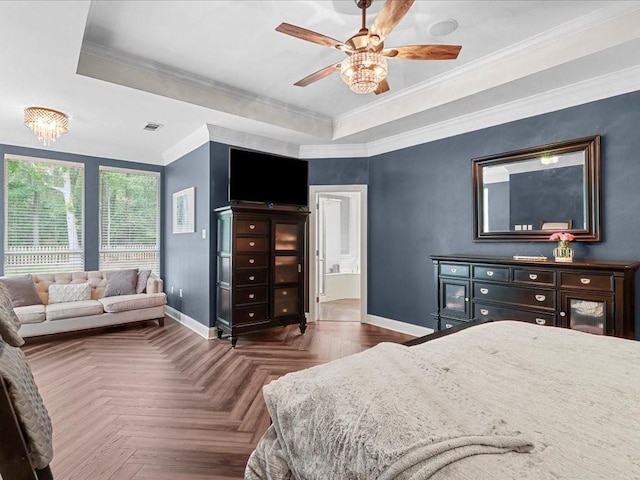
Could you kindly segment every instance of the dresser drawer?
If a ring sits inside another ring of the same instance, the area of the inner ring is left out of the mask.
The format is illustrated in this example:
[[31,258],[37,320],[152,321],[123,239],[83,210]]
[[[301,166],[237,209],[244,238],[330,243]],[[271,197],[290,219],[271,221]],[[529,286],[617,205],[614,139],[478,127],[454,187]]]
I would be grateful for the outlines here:
[[250,252],[254,251],[265,252],[269,250],[269,238],[266,236],[262,236],[258,237],[236,237],[236,251],[241,252]]
[[480,303],[487,300],[496,302],[527,306],[545,308],[555,308],[555,291],[538,288],[528,289],[503,285],[483,283],[475,282],[473,289],[473,296],[474,302]]
[[255,253],[257,254],[240,254],[236,255],[236,261],[235,268],[245,268],[250,267],[263,268],[267,267],[268,263],[268,254]]
[[442,318],[440,321],[439,330],[444,330],[458,326],[467,323],[467,322],[459,320],[455,320],[446,318]]
[[238,307],[234,309],[233,316],[233,323],[236,324],[263,322],[268,320],[268,306],[265,302],[264,304],[258,304],[248,307]]
[[299,312],[298,303],[298,289],[294,287],[292,288],[278,288],[274,289],[274,317],[278,317],[292,315],[297,315]]
[[468,278],[470,273],[470,266],[465,264],[446,264],[444,263],[440,265],[440,274],[445,276],[449,276],[462,277]]
[[243,286],[265,284],[267,283],[268,273],[267,269],[257,269],[253,270],[244,270],[236,272],[236,286]]
[[250,287],[236,288],[234,291],[234,299],[235,305],[239,305],[253,303],[257,303],[266,302],[267,298],[267,286],[258,286],[256,287]]
[[545,285],[553,286],[555,283],[555,276],[553,271],[532,269],[514,268],[513,281],[519,283],[523,283]]
[[473,318],[479,320],[511,320],[524,321],[541,325],[556,326],[555,314],[531,312],[515,309],[482,304],[475,304]]
[[482,266],[473,266],[473,278],[476,279],[497,280],[502,281],[509,281],[509,269],[504,267]]
[[257,220],[238,219],[236,222],[236,234],[256,234],[269,235],[269,222],[265,220]]
[[560,286],[592,290],[598,290],[613,291],[614,282],[613,279],[613,275],[593,273],[560,272]]

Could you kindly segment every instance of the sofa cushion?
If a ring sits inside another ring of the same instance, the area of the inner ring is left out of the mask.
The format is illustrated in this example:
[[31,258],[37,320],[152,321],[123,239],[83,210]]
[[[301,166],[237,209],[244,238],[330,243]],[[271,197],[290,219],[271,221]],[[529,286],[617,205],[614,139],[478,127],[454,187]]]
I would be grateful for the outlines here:
[[84,300],[84,301],[50,304],[46,306],[46,319],[50,321],[60,320],[68,318],[95,315],[99,315],[104,313],[102,304],[97,300]]
[[114,313],[132,310],[161,306],[166,304],[166,293],[154,293],[152,294],[142,294],[126,295],[111,297],[106,297],[99,299],[104,308],[104,311],[110,313]]
[[136,286],[138,273],[137,269],[131,269],[129,270],[114,270],[105,272],[106,284],[107,282],[104,297],[136,294]]
[[37,305],[31,305],[20,307],[13,308],[19,319],[21,324],[25,324],[40,323],[45,321],[45,308],[46,308],[44,304]]
[[0,278],[0,283],[3,283],[9,293],[13,307],[18,307],[28,305],[42,304],[42,301],[36,289],[33,278],[30,274],[25,275],[13,276],[7,276]]
[[25,343],[18,331],[20,324],[19,320],[14,311],[9,293],[4,285],[0,284],[0,337],[8,344],[15,347],[19,347]]
[[51,284],[48,291],[49,295],[48,302],[49,304],[90,300],[91,298],[91,285],[88,283],[80,283],[76,284]]
[[136,288],[135,294],[145,293],[147,287],[147,282],[151,274],[151,270],[142,270],[138,272]]

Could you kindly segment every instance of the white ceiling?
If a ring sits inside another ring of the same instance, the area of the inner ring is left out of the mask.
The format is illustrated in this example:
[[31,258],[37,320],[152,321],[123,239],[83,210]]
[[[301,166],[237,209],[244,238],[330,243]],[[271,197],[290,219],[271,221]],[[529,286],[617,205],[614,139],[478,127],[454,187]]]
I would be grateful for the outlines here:
[[[417,1],[385,41],[385,47],[416,44],[446,44],[463,45],[458,59],[437,61],[389,60],[389,92],[378,96],[353,94],[336,73],[304,88],[293,86],[296,81],[344,58],[344,53],[274,31],[283,21],[344,41],[360,29],[361,15],[353,0],[293,1],[238,0],[190,1],[0,1],[0,134],[0,143],[41,148],[35,136],[22,124],[22,109],[39,104],[69,113],[71,130],[50,148],[54,150],[165,165],[209,139],[299,157],[367,156],[487,126],[640,89],[640,1]],[[455,19],[460,27],[449,35],[437,37],[429,34],[430,25],[446,19]],[[384,0],[375,0],[368,12],[367,26],[371,25]],[[156,133],[142,130],[147,121],[164,125]]]

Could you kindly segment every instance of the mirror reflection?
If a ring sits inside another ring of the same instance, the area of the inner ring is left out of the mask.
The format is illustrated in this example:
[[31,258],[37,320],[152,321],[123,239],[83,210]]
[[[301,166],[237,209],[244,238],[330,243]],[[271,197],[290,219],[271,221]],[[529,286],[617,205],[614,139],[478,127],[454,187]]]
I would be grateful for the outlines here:
[[600,136],[589,137],[480,158],[472,159],[474,198],[474,240],[496,241],[501,240],[517,241],[548,240],[550,233],[557,231],[571,231],[578,240],[600,241]]
[[488,232],[534,230],[551,230],[584,229],[586,204],[584,177],[585,163],[584,152],[573,152],[565,154],[541,156],[533,159],[483,167],[482,171],[484,208],[482,213],[483,231]]

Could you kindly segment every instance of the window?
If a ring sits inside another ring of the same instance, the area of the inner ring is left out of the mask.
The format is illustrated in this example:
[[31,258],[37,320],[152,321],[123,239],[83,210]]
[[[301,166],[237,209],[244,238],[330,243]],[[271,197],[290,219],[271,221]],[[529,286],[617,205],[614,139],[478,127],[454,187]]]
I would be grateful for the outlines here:
[[84,179],[84,169],[82,164],[20,157],[5,156],[5,223],[4,246],[4,275],[31,273],[84,271],[83,229]]
[[99,269],[104,270],[126,268],[151,269],[156,275],[160,275],[160,178],[159,173],[100,167],[100,220],[99,224],[100,238]]

